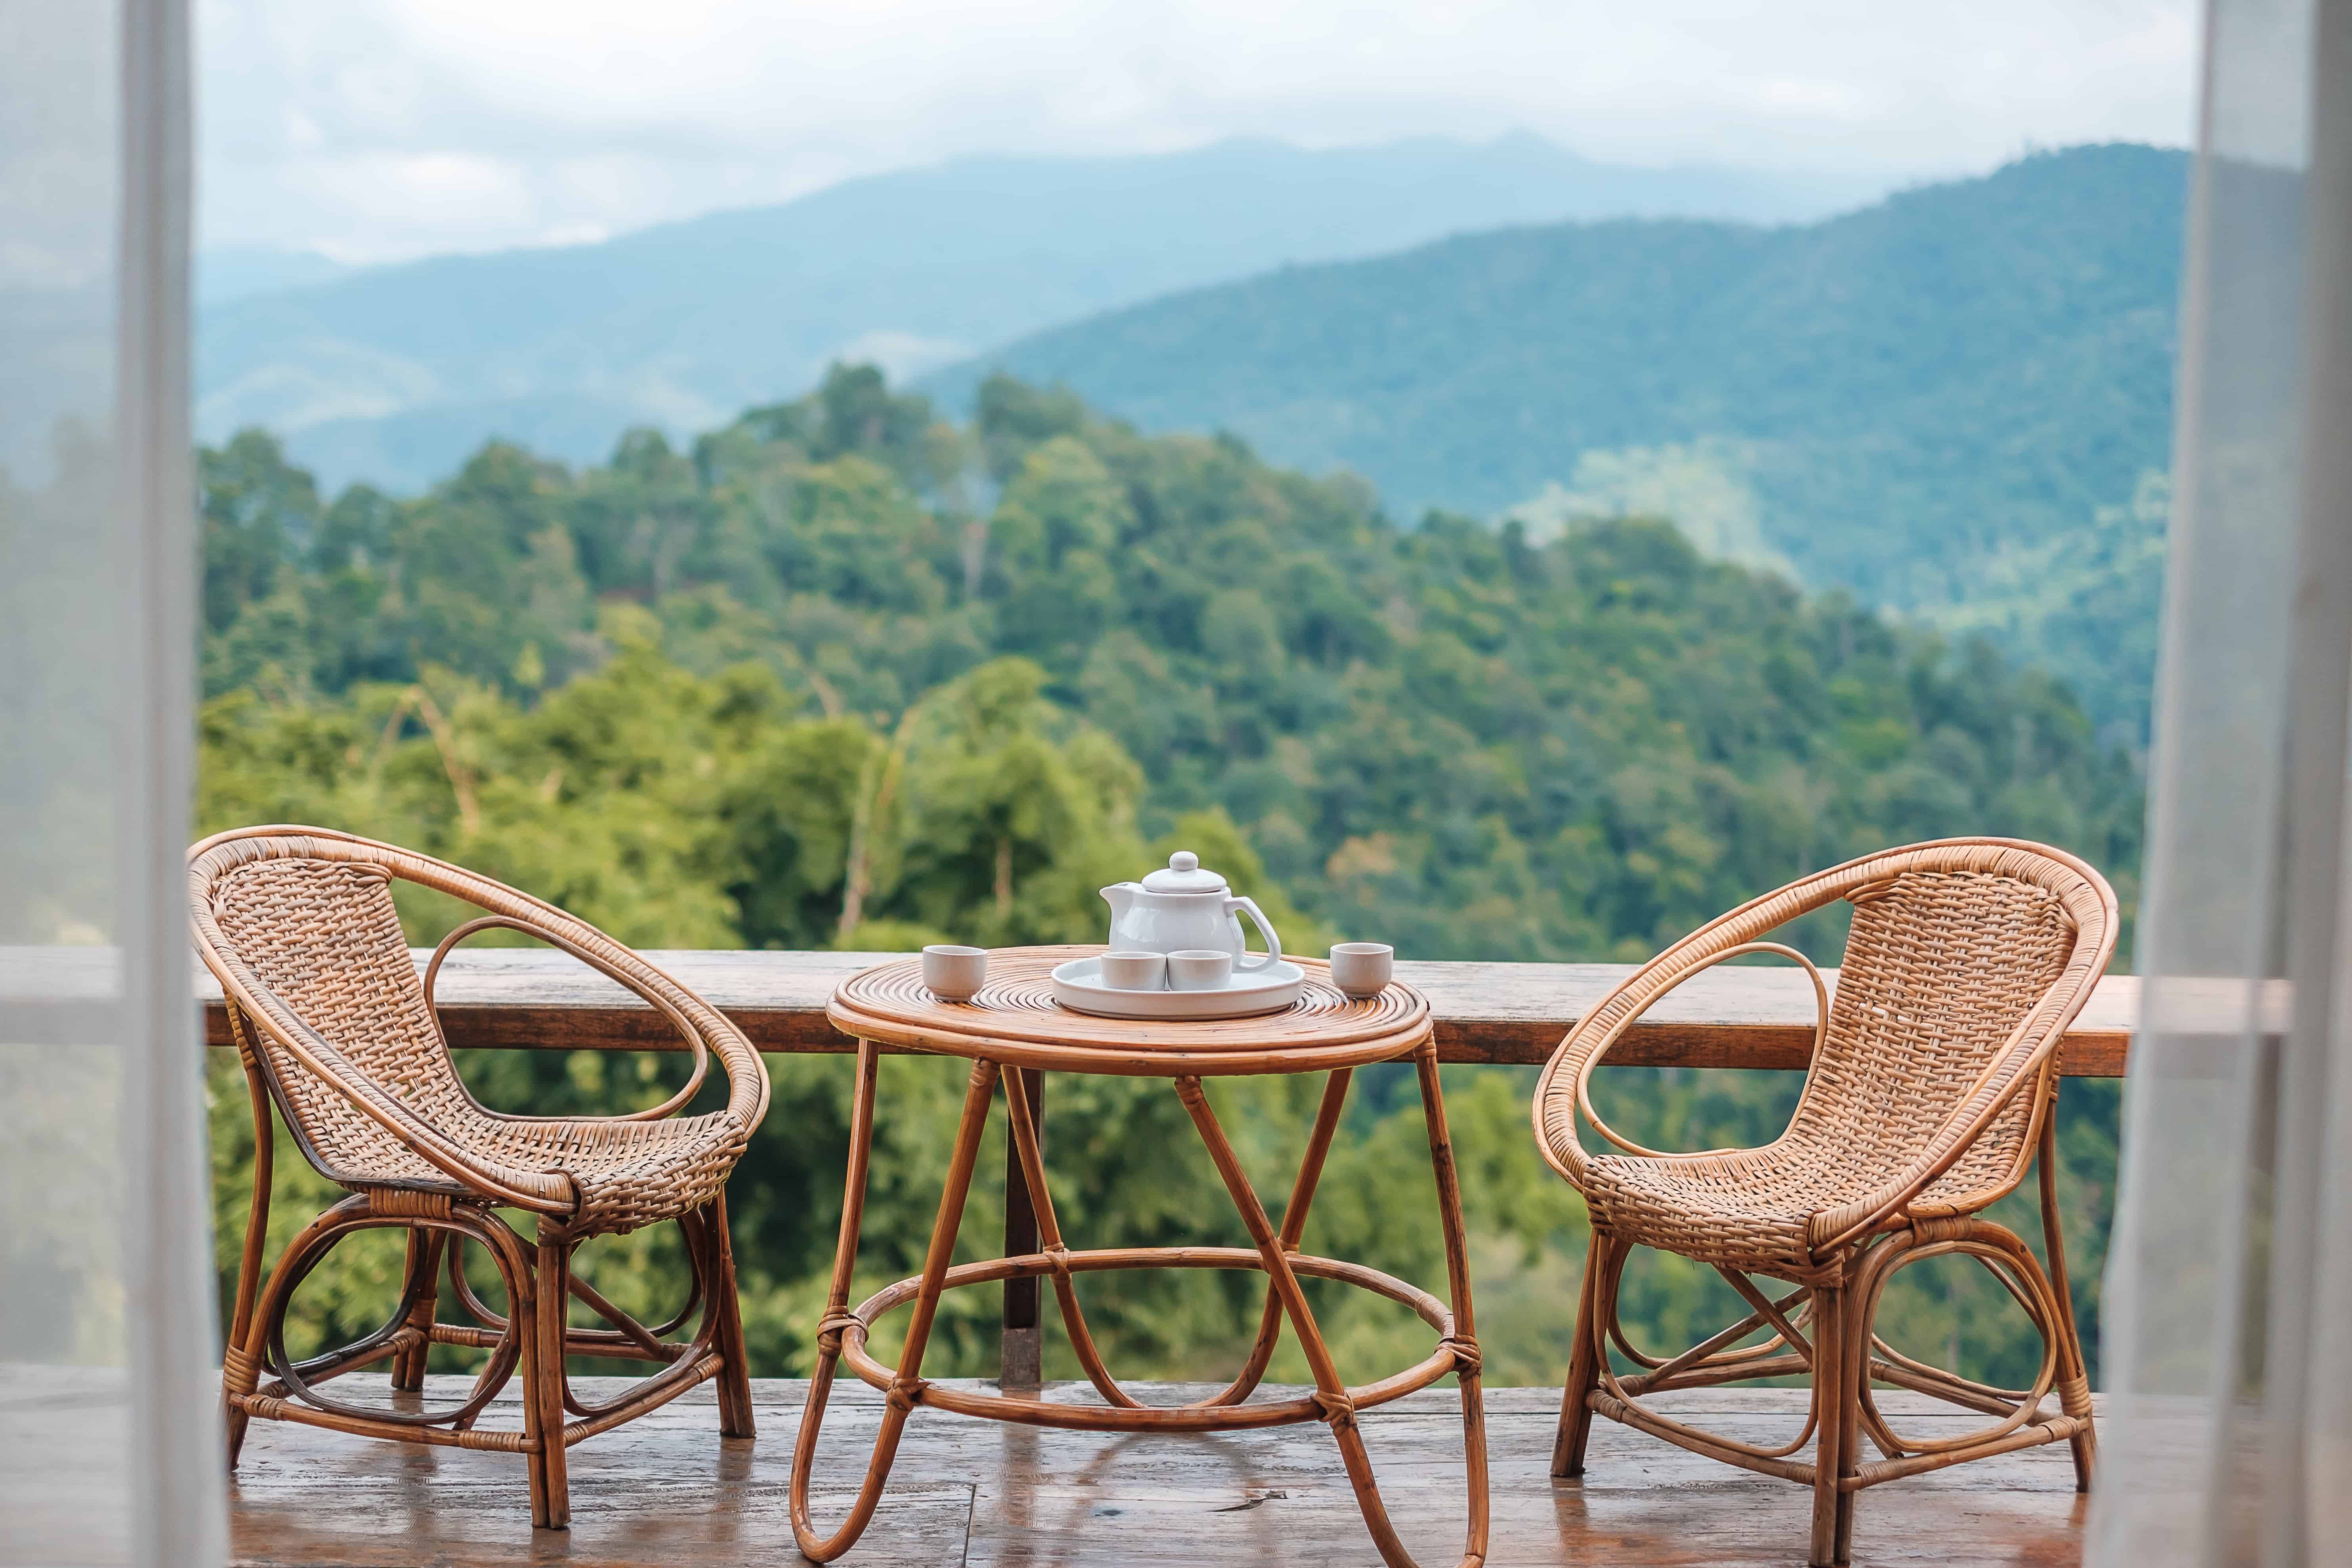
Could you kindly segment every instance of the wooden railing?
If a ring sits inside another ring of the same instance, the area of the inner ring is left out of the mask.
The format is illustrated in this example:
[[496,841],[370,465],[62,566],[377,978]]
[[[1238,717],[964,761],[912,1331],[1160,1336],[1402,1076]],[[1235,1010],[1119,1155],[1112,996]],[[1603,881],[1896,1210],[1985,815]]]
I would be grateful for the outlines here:
[[[660,1015],[620,987],[559,952],[536,949],[477,949],[453,954],[439,974],[436,998],[446,1036],[454,1047],[623,1050],[683,1050],[683,1042]],[[1807,978],[1795,968],[1728,967],[1702,972],[1633,1026],[1607,1059],[1612,1065],[1803,1069],[1816,1028],[1815,999]],[[1549,1058],[1570,1026],[1633,971],[1632,965],[1401,962],[1397,973],[1429,997],[1441,1060],[1453,1063],[1538,1064]],[[778,1053],[845,1052],[855,1047],[826,1021],[824,1005],[837,982],[893,954],[784,952],[672,951],[645,956],[733,1019],[761,1051]],[[109,996],[119,991],[119,967],[105,948],[0,949],[0,1023],[26,1039],[66,1044],[110,1038]],[[2140,998],[2137,979],[2109,975],[2061,1045],[2060,1070],[2074,1076],[2121,1077]],[[1004,1294],[1003,1374],[1010,1383],[1034,1380],[1042,1347],[1037,1280],[1008,1280]],[[1037,1249],[1036,1226],[1009,1148],[1004,1250],[1013,1256]],[[207,1045],[233,1043],[217,986],[199,970]],[[1044,1075],[1031,1075],[1031,1094],[1041,1095]]]
[[[438,977],[436,998],[446,1037],[457,1047],[627,1050],[684,1048],[662,1017],[618,986],[558,952],[535,949],[476,949],[452,954]],[[1456,1063],[1538,1064],[1547,1060],[1571,1025],[1633,970],[1628,965],[1400,962],[1397,975],[1429,997],[1441,1059]],[[1638,1022],[1607,1060],[1613,1065],[1803,1069],[1815,1029],[1815,1003],[1808,980],[1795,968],[1722,967],[1699,973]],[[762,1052],[843,1052],[854,1048],[824,1018],[825,1000],[841,978],[899,954],[793,952],[675,951],[644,956],[730,1016]],[[2061,1070],[2074,1076],[2121,1077],[2137,1008],[2137,981],[2109,975],[2063,1043]],[[217,988],[200,973],[209,1045],[231,1043]]]
[[[679,1037],[660,1016],[614,984],[555,952],[524,949],[479,949],[453,955],[440,973],[436,998],[446,1037],[454,1047],[616,1050],[683,1048]],[[1634,1026],[1608,1058],[1615,1065],[1802,1069],[1810,1060],[1817,1005],[1808,979],[1795,968],[1724,967],[1700,973]],[[1399,963],[1399,976],[1429,997],[1441,1059],[1454,1063],[1535,1064],[1547,1060],[1571,1025],[1633,970],[1628,965],[1429,962]],[[762,1052],[842,1052],[854,1047],[824,1017],[825,1002],[841,979],[894,954],[677,950],[645,955],[731,1018]],[[2061,1071],[2080,1076],[2121,1076],[2138,999],[2136,980],[2109,976],[2061,1046]],[[1031,1386],[1042,1376],[1043,1340],[1039,1280],[1008,1279],[1003,1294],[1001,1379],[1010,1386]],[[1037,1250],[1038,1227],[1008,1138],[1004,1254],[1014,1257]],[[230,1044],[226,1013],[205,976],[208,1044]],[[1043,1121],[1045,1074],[1028,1075],[1033,1115]]]
[[[436,999],[446,1037],[455,1047],[625,1050],[685,1048],[660,1016],[618,986],[562,954],[542,949],[477,948],[453,953],[439,974]],[[1804,1069],[1809,1060],[1816,1008],[1808,980],[1794,967],[1720,967],[1697,975],[1637,1022],[1608,1058],[1611,1065]],[[1538,1064],[1549,1058],[1570,1027],[1632,971],[1632,965],[1406,962],[1397,973],[1431,1000],[1440,1058],[1454,1063]],[[841,978],[899,954],[692,950],[648,952],[645,956],[731,1017],[760,1050],[775,1053],[848,1052],[854,1047],[826,1022],[824,1005]],[[0,947],[0,1017],[21,1041],[57,1044],[105,1041],[115,1034],[109,1000],[121,990],[116,955],[107,947]],[[2109,974],[2062,1044],[2061,1070],[2075,1077],[2122,1077],[2141,994],[2137,978]],[[209,1046],[231,1045],[218,986],[199,969],[194,975]],[[2213,1017],[2193,1027],[2235,1037],[2242,987],[2214,982]]]

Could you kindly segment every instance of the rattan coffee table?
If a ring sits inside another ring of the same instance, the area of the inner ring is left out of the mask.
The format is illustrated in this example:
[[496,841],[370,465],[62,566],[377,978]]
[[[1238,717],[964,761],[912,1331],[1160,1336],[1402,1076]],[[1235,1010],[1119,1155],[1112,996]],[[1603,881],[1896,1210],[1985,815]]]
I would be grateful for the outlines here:
[[[1108,1432],[1214,1432],[1323,1421],[1330,1426],[1369,1531],[1390,1568],[1415,1568],[1386,1515],[1355,1414],[1457,1374],[1465,1421],[1469,1518],[1462,1568],[1482,1564],[1487,1542],[1487,1467],[1463,1218],[1426,1001],[1402,984],[1366,1002],[1351,1002],[1329,984],[1326,964],[1300,960],[1309,977],[1300,1002],[1269,1016],[1210,1022],[1137,1022],[1076,1015],[1053,1001],[1048,975],[1055,964],[1101,949],[1052,946],[992,952],[989,984],[968,1005],[940,1002],[923,988],[915,958],[865,971],[839,986],[827,1008],[834,1026],[860,1041],[844,1215],[818,1356],[793,1458],[789,1507],[800,1550],[821,1563],[848,1551],[871,1521],[908,1418],[918,1405],[1020,1424]],[[1256,1247],[1070,1250],[1061,1241],[1022,1075],[1048,1070],[1171,1079]],[[1377,1269],[1297,1250],[1354,1068],[1412,1057],[1424,1104],[1453,1306]],[[1270,1276],[1261,1331],[1239,1376],[1217,1395],[1181,1407],[1143,1407],[1113,1381],[1088,1333],[1071,1280],[1079,1272],[1140,1268],[1246,1268]],[[882,1045],[971,1058],[969,1087],[923,1272],[848,1306],[874,1128],[877,1060]],[[919,1369],[940,1298],[947,1289],[1031,1277],[1052,1279],[1070,1345],[1105,1404],[1076,1405],[953,1390],[923,1379]],[[1329,1077],[1281,1227],[1272,1225],[1202,1091],[1203,1077],[1321,1071]],[[1337,1279],[1410,1306],[1436,1333],[1433,1352],[1411,1368],[1367,1386],[1343,1384],[1299,1284],[1300,1277]],[[1005,1078],[1013,1138],[1039,1226],[1042,1251],[951,1267],[950,1262],[998,1078]],[[835,1372],[841,1363],[887,1399],[868,1471],[847,1520],[829,1536],[816,1533],[807,1504],[813,1462]],[[1317,1384],[1307,1398],[1252,1401],[1286,1317],[1298,1339]],[[912,1302],[913,1313],[896,1368],[866,1354],[867,1332],[881,1314]]]

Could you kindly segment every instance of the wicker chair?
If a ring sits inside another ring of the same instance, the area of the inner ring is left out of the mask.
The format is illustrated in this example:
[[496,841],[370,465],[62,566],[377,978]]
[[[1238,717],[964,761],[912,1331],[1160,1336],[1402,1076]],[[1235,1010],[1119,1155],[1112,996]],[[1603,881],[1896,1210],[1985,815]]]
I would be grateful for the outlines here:
[[[1532,1116],[1543,1157],[1585,1195],[1593,1226],[1553,1467],[1555,1476],[1580,1475],[1594,1412],[1695,1451],[1814,1488],[1811,1563],[1848,1562],[1854,1493],[1882,1481],[2036,1444],[2070,1441],[2079,1489],[2088,1489],[2095,1446],[2087,1377],[2068,1297],[2053,1183],[2056,1047],[2108,962],[2117,935],[2116,898],[2097,871],[2063,852],[2017,841],[1960,838],[1891,850],[1808,877],[1724,916],[1674,946],[1619,987],[1571,1031],[1541,1076]],[[1772,951],[1805,964],[1821,1009],[1809,1079],[1788,1130],[1761,1149],[1664,1154],[1628,1142],[1593,1113],[1587,1086],[1604,1053],[1649,1006],[1693,974],[1728,957]],[[1952,1253],[1978,1258],[2031,1316],[2046,1349],[2031,1389],[1998,1390],[1903,1355],[1874,1334],[1874,1312],[1890,1277],[1906,1264]],[[1618,1293],[1627,1254],[1638,1244],[1712,1265],[1754,1310],[1738,1323],[1670,1358],[1634,1349],[1618,1321]],[[1793,1442],[1769,1447],[1700,1430],[1642,1403],[1654,1392],[1811,1373],[1811,1418]],[[1923,1393],[1995,1419],[1965,1436],[1932,1439],[1895,1434],[1872,1401],[1873,1382]],[[1792,949],[1759,939],[1789,921],[1843,899],[1854,907],[1833,1003],[1818,970]],[[2038,1152],[2047,1271],[2018,1237],[1979,1212],[2019,1185]],[[1590,1154],[1578,1143],[1578,1113],[1623,1153]],[[1635,1370],[1622,1377],[1611,1365],[1612,1344]],[[1796,1287],[1768,1293],[1753,1275]],[[1818,1432],[1814,1461],[1796,1457]],[[1881,1458],[1861,1460],[1864,1433]]]
[[[750,1438],[753,1429],[723,1189],[766,1107],[770,1086],[760,1057],[721,1015],[604,934],[551,905],[441,861],[324,828],[268,826],[215,836],[189,851],[190,912],[197,952],[221,984],[251,1094],[256,1132],[255,1184],[223,1376],[231,1465],[251,1417],[284,1419],[383,1438],[525,1454],[534,1525],[562,1529],[569,1518],[565,1448],[717,1377],[722,1435]],[[689,1083],[657,1108],[613,1118],[538,1118],[494,1112],[475,1100],[457,1075],[433,1005],[434,978],[455,942],[492,925],[537,936],[635,991],[682,1032],[695,1055]],[[282,1321],[293,1290],[340,1238],[364,1228],[405,1229],[407,1255],[400,1302],[383,1327],[351,1344],[298,1363],[285,1352]],[[690,1299],[671,1321],[649,1329],[572,1274],[571,1253],[584,1239],[667,1221],[679,1225],[694,1277]],[[261,1285],[271,1180],[271,1101],[311,1166],[352,1193],[298,1235]],[[418,1397],[364,1406],[330,1397],[320,1385],[354,1369],[389,1361],[393,1389],[418,1393],[434,1343],[488,1350],[488,1362],[461,1403],[431,1409]],[[420,980],[390,897],[394,877],[448,893],[488,911],[445,938]],[[620,1398],[591,1405],[574,1396],[565,1372],[566,1353],[665,1363]],[[503,1316],[471,1289],[460,1258],[468,1240],[481,1245],[502,1279],[509,1310]],[[519,1369],[523,1389],[521,1430],[481,1430],[476,1421]],[[713,1053],[724,1066],[730,1098],[721,1110],[674,1117],[702,1085]],[[436,1275],[446,1266],[452,1298],[472,1321],[439,1322]],[[495,1212],[506,1207],[532,1215],[537,1234],[527,1242]],[[571,1328],[568,1300],[576,1298],[609,1327]],[[690,1336],[671,1338],[700,1308]]]

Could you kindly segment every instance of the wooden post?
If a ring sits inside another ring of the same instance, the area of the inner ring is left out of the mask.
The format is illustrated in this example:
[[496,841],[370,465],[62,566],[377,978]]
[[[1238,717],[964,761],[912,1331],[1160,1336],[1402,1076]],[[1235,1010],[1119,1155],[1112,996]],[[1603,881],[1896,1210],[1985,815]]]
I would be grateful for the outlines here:
[[[1042,1335],[1040,1279],[1034,1276],[1004,1281],[999,1387],[1007,1392],[1038,1392],[1042,1386]],[[1013,1257],[1037,1252],[1039,1245],[1038,1223],[1008,1116],[1006,1153],[1004,1256]],[[1044,1129],[1042,1116],[1043,1072],[1033,1070],[1017,1074],[1017,1081],[1008,1077],[1008,1091],[1025,1093],[1029,1115],[1042,1146]]]

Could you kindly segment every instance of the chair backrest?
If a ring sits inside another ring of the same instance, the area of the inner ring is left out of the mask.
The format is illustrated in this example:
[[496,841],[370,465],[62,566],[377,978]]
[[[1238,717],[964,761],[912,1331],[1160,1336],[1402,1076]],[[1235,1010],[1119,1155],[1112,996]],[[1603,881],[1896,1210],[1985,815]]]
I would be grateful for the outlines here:
[[1882,852],[1813,874],[1730,911],[1675,944],[1625,982],[1570,1031],[1539,1083],[1534,1117],[1545,1156],[1573,1181],[1585,1161],[1573,1125],[1585,1081],[1607,1048],[1654,1002],[1701,969],[1799,917],[1844,899],[1855,906],[1842,969],[1799,1106],[1780,1141],[1816,1148],[1864,1185],[1940,1161],[1929,1195],[1981,1202],[2013,1186],[2026,1167],[2027,1145],[2048,1098],[2059,1037],[2085,1002],[2113,952],[2119,921],[2113,890],[2095,868],[2064,851],[2018,840],[1971,838],[1935,841]]
[[240,1019],[269,1087],[306,1156],[331,1178],[364,1180],[380,1176],[397,1144],[336,1087],[304,1065],[267,1022],[273,1003],[330,1044],[365,1079],[435,1122],[460,1120],[471,1105],[428,1004],[392,897],[393,870],[383,847],[296,828],[261,828],[208,840],[191,854],[191,916],[201,955],[230,992],[233,1009],[239,989],[247,996]]
[[[2102,967],[2114,941],[2112,895],[2094,871],[2040,851],[2005,847],[1994,855],[1937,856],[1845,894],[1855,907],[1828,1022],[1789,1136],[1836,1151],[1854,1169],[1890,1175],[1913,1163],[1986,1079],[2063,982],[2078,952]],[[2020,1175],[2042,1096],[2021,1090],[2036,1079],[2018,1063],[2008,1076],[2008,1098],[1938,1184],[1953,1194],[2007,1189]]]
[[[357,1183],[439,1180],[466,1129],[509,1119],[478,1104],[460,1079],[394,909],[390,884],[396,878],[448,893],[529,930],[630,987],[688,1033],[700,1064],[709,1051],[719,1055],[730,1082],[727,1107],[694,1120],[729,1124],[743,1138],[764,1114],[770,1085],[756,1052],[727,1019],[627,949],[556,907],[458,867],[389,845],[312,826],[245,828],[209,838],[189,851],[190,917],[199,956],[220,982],[268,1086],[308,1159],[331,1179]],[[511,1176],[509,1194],[520,1199],[569,1189],[569,1184],[525,1172]],[[605,1122],[667,1115],[664,1108]]]

